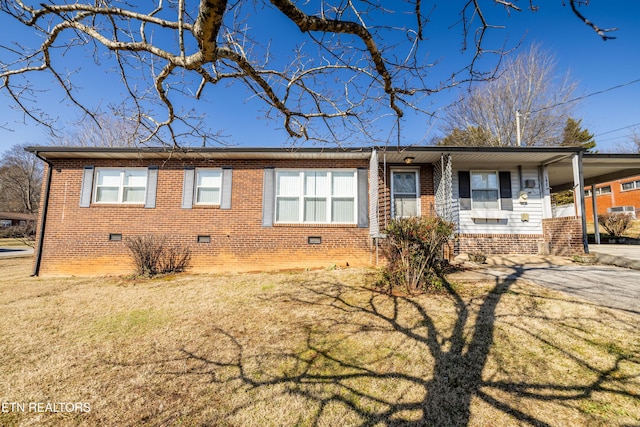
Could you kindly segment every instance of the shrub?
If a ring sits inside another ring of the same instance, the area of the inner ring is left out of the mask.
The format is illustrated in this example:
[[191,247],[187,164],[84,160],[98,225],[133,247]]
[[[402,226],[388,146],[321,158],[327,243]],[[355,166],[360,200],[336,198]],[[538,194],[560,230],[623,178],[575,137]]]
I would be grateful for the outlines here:
[[443,220],[437,217],[412,217],[392,220],[386,229],[387,238],[383,249],[388,262],[383,272],[383,281],[391,288],[400,287],[409,293],[414,293],[427,291],[439,282],[439,276],[444,263],[441,256],[443,244],[451,237],[454,230],[454,224]]
[[191,258],[191,253],[188,247],[175,245],[167,247],[161,259],[161,270],[165,273],[175,273],[182,272],[189,266]]
[[602,214],[598,216],[598,222],[605,230],[609,234],[616,237],[621,237],[624,233],[630,226],[633,219],[630,214],[618,213],[608,213],[606,214]]
[[24,225],[19,225],[7,227],[0,228],[0,238],[12,238],[28,240],[34,240],[36,232],[36,221],[29,221]]
[[168,244],[166,236],[144,235],[125,239],[125,244],[136,267],[136,274],[142,276],[154,276],[160,274],[175,273],[184,271],[189,266],[191,258],[191,253],[189,247],[174,244],[172,245]]

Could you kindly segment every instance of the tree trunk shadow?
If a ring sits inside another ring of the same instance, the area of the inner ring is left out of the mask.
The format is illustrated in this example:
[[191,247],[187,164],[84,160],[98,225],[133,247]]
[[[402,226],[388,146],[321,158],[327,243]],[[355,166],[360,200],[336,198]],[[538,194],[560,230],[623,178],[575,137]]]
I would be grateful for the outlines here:
[[[338,282],[300,282],[293,278],[281,295],[264,296],[265,304],[277,304],[280,298],[289,306],[292,302],[312,308],[311,313],[321,314],[323,318],[311,318],[306,334],[306,342],[300,342],[295,351],[270,354],[268,358],[244,350],[249,343],[220,328],[214,327],[215,335],[225,342],[233,355],[225,359],[193,350],[181,349],[179,358],[193,362],[196,368],[186,375],[210,375],[212,384],[233,384],[233,390],[269,390],[259,396],[264,399],[298,397],[307,402],[308,412],[300,416],[304,425],[323,425],[337,406],[358,420],[347,425],[371,426],[465,426],[471,423],[473,405],[479,400],[508,417],[517,424],[546,427],[548,414],[540,416],[515,406],[511,400],[493,392],[505,392],[516,400],[520,398],[562,403],[586,398],[595,390],[613,391],[604,383],[618,372],[620,360],[634,360],[633,356],[621,355],[613,368],[600,370],[592,369],[598,376],[594,382],[562,384],[544,381],[537,383],[521,382],[509,379],[492,381],[482,378],[495,342],[497,311],[501,301],[525,270],[516,265],[509,276],[494,279],[488,292],[470,299],[450,285],[445,284],[455,315],[444,325],[427,298],[387,295],[368,288],[359,288],[354,298],[354,288]],[[371,358],[361,349],[355,355],[342,351],[344,346],[359,340],[359,333],[367,343],[364,350],[386,345],[384,341],[372,342],[372,329],[384,335],[394,333],[393,343],[403,342],[429,353],[420,360],[406,360],[406,364],[428,363],[433,365],[411,369],[400,366],[393,348],[377,353],[375,357],[391,359],[387,365]],[[392,391],[385,394],[371,385],[382,384],[393,387],[399,384],[414,391],[408,398]],[[232,410],[229,416],[252,410],[255,401],[244,401]],[[579,362],[569,350],[556,346],[557,350]],[[550,348],[554,343],[544,341],[544,335],[537,339]],[[617,391],[620,396],[632,397],[629,391]],[[329,326],[315,327],[322,321],[329,321]],[[275,364],[288,366],[285,372]]]

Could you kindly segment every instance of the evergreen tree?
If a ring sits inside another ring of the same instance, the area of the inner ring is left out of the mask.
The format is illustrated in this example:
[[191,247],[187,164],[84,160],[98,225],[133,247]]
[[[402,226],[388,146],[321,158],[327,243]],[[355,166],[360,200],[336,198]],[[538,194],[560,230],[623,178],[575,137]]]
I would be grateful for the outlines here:
[[597,145],[593,138],[595,136],[587,130],[581,128],[581,124],[582,120],[576,120],[572,118],[568,118],[565,128],[564,127],[562,146],[581,146],[587,149],[592,149]]
[[447,146],[487,146],[496,145],[491,143],[491,135],[480,127],[471,126],[463,130],[456,128],[447,136],[436,141],[436,145]]

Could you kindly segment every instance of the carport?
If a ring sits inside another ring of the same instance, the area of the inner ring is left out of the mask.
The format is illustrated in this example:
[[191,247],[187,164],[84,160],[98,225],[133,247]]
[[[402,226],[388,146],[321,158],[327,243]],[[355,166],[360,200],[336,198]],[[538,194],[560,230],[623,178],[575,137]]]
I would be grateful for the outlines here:
[[[601,183],[633,176],[640,175],[640,154],[605,154],[581,152],[577,156],[561,159],[551,164],[547,165],[549,177],[549,184],[553,193],[573,188],[575,194],[580,197],[575,197],[576,215],[582,218],[583,237],[586,253],[589,253],[588,248],[585,210],[585,188],[591,188],[595,196],[595,186]],[[592,197],[594,225],[598,223],[598,218],[596,202],[597,197]],[[596,244],[600,243],[599,227],[595,227],[595,234]]]
[[[585,253],[589,253],[585,209],[585,189],[590,188],[594,189],[597,184],[640,174],[640,154],[608,154],[590,153],[580,147],[454,147],[432,146],[428,147],[399,147],[395,150],[376,146],[383,163],[398,164],[411,162],[418,163],[431,163],[443,168],[441,173],[445,174],[443,157],[449,156],[459,168],[478,168],[486,165],[503,164],[534,166],[540,168],[539,176],[543,191],[542,197],[548,198],[544,205],[549,207],[545,214],[547,218],[552,217],[550,197],[550,192],[554,193],[566,190],[574,190],[575,210],[574,216],[581,218],[583,246]],[[594,205],[594,223],[597,223],[597,210]],[[596,233],[596,242],[599,243],[600,237]]]

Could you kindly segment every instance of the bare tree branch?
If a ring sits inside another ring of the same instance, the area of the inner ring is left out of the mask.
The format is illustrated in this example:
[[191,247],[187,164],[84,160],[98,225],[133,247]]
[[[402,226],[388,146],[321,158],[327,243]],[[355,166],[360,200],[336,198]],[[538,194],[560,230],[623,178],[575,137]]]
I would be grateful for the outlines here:
[[572,10],[575,15],[587,25],[593,29],[604,41],[609,40],[617,38],[606,34],[607,33],[618,30],[614,28],[605,29],[601,28],[594,23],[588,19],[578,10],[577,5],[580,4],[588,4],[588,0],[584,1],[570,0],[570,5]]
[[546,146],[561,145],[563,141],[562,132],[575,106],[574,96],[576,85],[567,75],[558,77],[555,69],[556,63],[552,55],[541,50],[539,46],[533,45],[528,52],[523,52],[513,60],[505,63],[500,78],[477,86],[448,109],[442,130],[447,136],[441,143],[447,145],[516,146],[516,114],[521,116],[520,127],[523,145],[532,146]]
[[[372,142],[375,135],[369,123],[388,121],[398,132],[407,111],[429,112],[421,103],[423,96],[464,83],[494,78],[500,59],[511,48],[491,41],[487,33],[505,26],[488,19],[479,0],[468,0],[462,4],[457,24],[462,28],[462,53],[468,60],[467,65],[450,73],[448,78],[430,78],[433,65],[424,61],[431,47],[425,44],[425,30],[435,6],[425,16],[423,0],[407,0],[400,2],[374,2],[363,0],[324,1],[319,5],[291,0],[199,0],[155,1],[150,6],[106,1],[30,3],[22,0],[0,0],[0,14],[27,27],[41,42],[11,40],[11,34],[0,43],[0,91],[6,91],[15,108],[24,112],[27,118],[54,131],[55,117],[49,117],[39,109],[31,76],[42,73],[52,76],[62,96],[99,126],[97,115],[102,99],[92,104],[76,85],[74,70],[68,70],[68,55],[87,54],[95,63],[107,63],[123,83],[126,98],[114,113],[120,117],[125,111],[140,124],[136,132],[140,142],[147,143],[160,139],[172,145],[219,136],[219,132],[203,128],[204,118],[185,107],[187,98],[200,99],[207,96],[207,87],[224,82],[243,85],[251,96],[262,100],[267,118],[278,118],[291,139],[334,142],[347,140],[351,135]],[[272,53],[271,36],[252,32],[252,18],[267,13],[294,25],[301,31],[300,40],[278,40],[277,56]],[[577,1],[570,1],[574,14],[606,39],[603,30],[588,21],[576,8]],[[508,12],[521,12],[515,1],[493,0]],[[387,16],[397,19],[399,24],[383,25]],[[529,0],[531,10],[535,9],[534,0]]]

